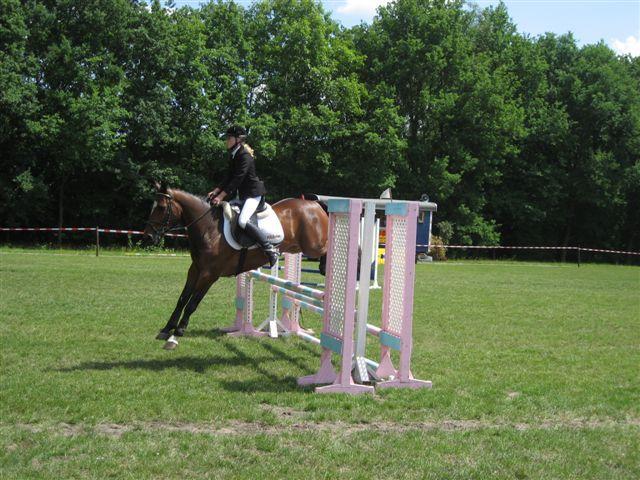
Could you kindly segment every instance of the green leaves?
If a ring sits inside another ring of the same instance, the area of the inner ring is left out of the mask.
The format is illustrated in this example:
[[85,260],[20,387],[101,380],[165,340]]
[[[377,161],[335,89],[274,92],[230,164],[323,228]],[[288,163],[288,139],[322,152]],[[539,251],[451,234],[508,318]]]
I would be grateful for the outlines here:
[[[147,211],[149,179],[157,179],[202,194],[223,176],[227,163],[220,135],[231,122],[249,126],[249,142],[255,149],[259,175],[266,181],[270,200],[312,192],[360,197],[375,196],[390,186],[396,198],[418,199],[424,192],[440,205],[437,217],[454,243],[558,244],[569,243],[630,248],[640,242],[638,161],[640,149],[640,65],[637,59],[618,57],[603,43],[579,48],[571,35],[547,35],[534,39],[519,34],[504,5],[482,9],[447,0],[396,0],[380,8],[372,24],[343,29],[315,0],[262,0],[247,8],[233,1],[215,0],[197,8],[165,9],[158,0],[146,5],[126,0],[62,1],[37,0],[0,0],[0,143],[6,175],[0,182],[0,216],[6,221],[38,222],[55,216],[65,204],[64,221],[136,227],[141,211]],[[36,194],[60,200],[32,209]]]

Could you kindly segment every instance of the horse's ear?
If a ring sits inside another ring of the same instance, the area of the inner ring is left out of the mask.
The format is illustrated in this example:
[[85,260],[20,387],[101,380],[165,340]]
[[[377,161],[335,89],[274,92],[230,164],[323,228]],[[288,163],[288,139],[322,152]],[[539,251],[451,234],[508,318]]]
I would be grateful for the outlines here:
[[159,192],[160,191],[162,193],[167,193],[168,187],[166,181],[161,181],[160,188]]
[[161,184],[156,180],[153,181],[153,186],[157,192],[160,192],[161,190]]

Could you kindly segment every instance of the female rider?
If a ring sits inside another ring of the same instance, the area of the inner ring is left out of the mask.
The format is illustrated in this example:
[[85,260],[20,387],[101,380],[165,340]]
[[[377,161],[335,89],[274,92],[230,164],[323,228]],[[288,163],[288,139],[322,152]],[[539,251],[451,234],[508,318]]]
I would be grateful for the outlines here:
[[258,243],[266,255],[271,267],[276,263],[278,256],[278,251],[269,241],[265,234],[248,221],[263,201],[266,190],[264,184],[256,175],[253,151],[250,146],[245,144],[247,134],[243,127],[235,125],[229,128],[226,133],[226,146],[230,156],[229,173],[225,181],[208,194],[208,199],[212,205],[217,206],[229,195],[235,196],[237,190],[237,196],[243,204],[237,224],[252,238]]

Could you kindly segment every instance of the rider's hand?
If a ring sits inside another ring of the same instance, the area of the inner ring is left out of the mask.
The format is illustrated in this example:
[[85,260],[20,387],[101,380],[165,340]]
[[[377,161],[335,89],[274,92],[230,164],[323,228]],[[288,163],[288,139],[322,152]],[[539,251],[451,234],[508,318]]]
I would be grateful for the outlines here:
[[213,201],[220,190],[217,188],[207,194],[207,198],[211,204]]
[[228,194],[224,191],[220,191],[219,189],[219,193],[211,200],[212,205],[217,206],[222,202],[227,195]]

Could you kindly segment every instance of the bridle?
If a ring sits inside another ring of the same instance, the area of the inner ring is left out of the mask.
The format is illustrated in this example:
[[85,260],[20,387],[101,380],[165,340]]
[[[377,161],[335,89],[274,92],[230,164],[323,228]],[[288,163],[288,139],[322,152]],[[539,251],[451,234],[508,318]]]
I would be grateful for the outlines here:
[[167,206],[163,220],[160,222],[149,220],[146,223],[146,225],[150,226],[153,232],[154,241],[162,237],[171,230],[171,220],[173,215],[173,211],[172,207],[173,203],[173,197],[168,194],[158,192],[156,195],[164,197],[168,199]]
[[[150,226],[153,232],[154,239],[159,239],[168,233],[181,230],[186,230],[201,219],[215,207],[211,205],[206,211],[197,218],[185,226],[170,227],[173,214],[173,203],[174,199],[172,195],[164,193],[157,192],[156,195],[167,198],[168,199],[167,206],[163,220],[159,222],[148,220],[145,224]],[[155,227],[159,224],[159,228]]]

